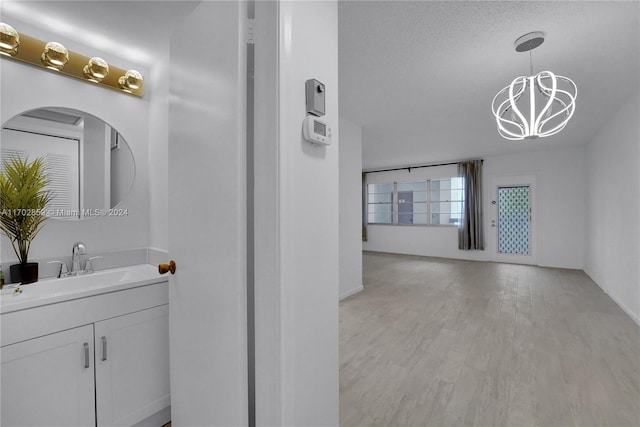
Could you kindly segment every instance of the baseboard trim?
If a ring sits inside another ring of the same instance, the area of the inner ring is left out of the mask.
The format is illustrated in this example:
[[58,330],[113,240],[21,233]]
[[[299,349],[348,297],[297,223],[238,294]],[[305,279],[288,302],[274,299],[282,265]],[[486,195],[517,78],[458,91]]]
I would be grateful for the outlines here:
[[339,295],[339,301],[341,301],[346,298],[350,296],[354,295],[360,292],[364,289],[362,284],[359,287],[349,290]]
[[636,315],[623,303],[617,298],[609,293],[606,294],[633,320],[636,324],[640,326],[640,318]]
[[171,406],[168,406],[152,415],[137,423],[132,427],[156,427],[163,426],[171,421]]
[[585,270],[583,270],[596,285],[607,295],[631,318],[636,324],[640,326],[640,318],[635,314],[620,300],[609,292],[608,289],[603,286],[597,281]]

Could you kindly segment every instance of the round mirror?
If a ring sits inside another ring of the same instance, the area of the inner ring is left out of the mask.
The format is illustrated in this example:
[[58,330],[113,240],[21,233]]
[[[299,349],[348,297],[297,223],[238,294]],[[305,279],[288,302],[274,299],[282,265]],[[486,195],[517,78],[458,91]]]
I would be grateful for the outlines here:
[[42,158],[46,166],[48,184],[47,189],[51,191],[51,200],[47,206],[46,215],[52,218],[67,219],[78,219],[102,216],[119,216],[126,215],[126,210],[120,209],[122,213],[118,214],[117,205],[124,200],[132,187],[135,176],[135,165],[132,152],[125,140],[113,127],[93,115],[73,109],[54,107],[48,107],[28,111],[14,117],[6,122],[2,128],[0,149],[1,153],[0,169],[4,174],[6,162],[16,158],[32,160]]

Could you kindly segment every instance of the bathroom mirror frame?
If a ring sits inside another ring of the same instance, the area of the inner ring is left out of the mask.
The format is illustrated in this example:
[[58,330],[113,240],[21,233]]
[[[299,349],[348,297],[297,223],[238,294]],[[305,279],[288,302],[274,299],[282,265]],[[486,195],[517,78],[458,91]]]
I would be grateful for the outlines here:
[[[64,172],[62,179],[56,174],[56,184],[52,185],[54,191],[61,186],[60,182],[68,182],[71,188],[58,190],[60,197],[48,206],[47,215],[50,219],[72,220],[85,219],[106,216],[128,216],[128,210],[122,205],[134,188],[137,172],[136,161],[131,147],[124,136],[108,123],[96,115],[76,108],[51,106],[25,110],[2,123],[2,156],[3,160],[12,155],[28,156],[31,161],[37,157],[49,156],[48,166],[53,165],[57,173]],[[16,145],[25,140],[25,146],[34,149],[28,152],[16,153]],[[20,140],[12,142],[6,137],[10,134]],[[90,167],[88,162],[95,162],[98,167]],[[56,146],[56,150],[45,150],[52,146]],[[103,145],[90,142],[101,140]],[[53,144],[48,147],[42,144]]]

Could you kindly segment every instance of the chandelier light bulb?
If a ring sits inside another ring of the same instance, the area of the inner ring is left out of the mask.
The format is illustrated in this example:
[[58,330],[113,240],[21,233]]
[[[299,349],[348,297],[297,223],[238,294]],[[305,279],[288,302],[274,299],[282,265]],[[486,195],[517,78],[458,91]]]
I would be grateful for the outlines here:
[[[550,71],[543,71],[535,75],[517,77],[507,86],[497,93],[492,102],[492,111],[495,117],[499,134],[506,139],[512,140],[535,139],[554,135],[564,129],[575,111],[575,102],[577,94],[577,88],[574,82],[567,77],[556,75]],[[540,32],[534,32],[525,35],[516,40],[516,52],[530,51],[544,42],[544,34]]]
[[511,140],[533,139],[555,135],[565,127],[575,111],[575,101],[577,93],[577,87],[571,79],[563,76],[557,76],[549,71],[543,71],[534,76],[527,77],[523,76],[518,77],[508,86],[502,89],[493,99],[492,108],[498,127],[498,131],[502,137]]

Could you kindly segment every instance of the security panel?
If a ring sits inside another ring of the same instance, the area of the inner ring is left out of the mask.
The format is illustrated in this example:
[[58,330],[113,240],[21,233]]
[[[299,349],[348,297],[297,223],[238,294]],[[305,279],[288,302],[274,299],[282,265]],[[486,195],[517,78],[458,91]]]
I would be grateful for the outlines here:
[[329,145],[331,144],[331,130],[329,126],[323,121],[313,116],[307,116],[303,123],[303,135],[306,140],[312,143],[318,144]]
[[317,80],[311,79],[306,81],[305,85],[306,87],[306,103],[307,113],[320,117],[325,114],[325,85]]

